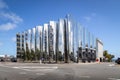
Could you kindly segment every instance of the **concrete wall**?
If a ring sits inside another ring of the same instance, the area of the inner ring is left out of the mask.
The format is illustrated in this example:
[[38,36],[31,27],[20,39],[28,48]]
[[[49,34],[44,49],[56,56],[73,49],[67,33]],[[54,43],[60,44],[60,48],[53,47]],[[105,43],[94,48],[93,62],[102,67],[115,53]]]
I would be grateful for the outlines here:
[[97,52],[97,55],[96,55],[98,59],[102,58],[103,60],[103,44],[98,38],[96,41],[96,46],[97,50],[96,48]]

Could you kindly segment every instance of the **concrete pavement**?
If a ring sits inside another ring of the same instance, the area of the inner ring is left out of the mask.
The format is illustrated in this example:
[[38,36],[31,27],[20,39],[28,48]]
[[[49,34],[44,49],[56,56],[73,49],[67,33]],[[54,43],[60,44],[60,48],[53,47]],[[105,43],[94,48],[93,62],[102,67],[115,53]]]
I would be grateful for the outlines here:
[[70,64],[47,64],[31,63],[0,63],[0,80],[120,80],[120,67],[119,65],[115,65],[114,63],[84,63],[85,64],[81,63],[77,64],[78,63]]

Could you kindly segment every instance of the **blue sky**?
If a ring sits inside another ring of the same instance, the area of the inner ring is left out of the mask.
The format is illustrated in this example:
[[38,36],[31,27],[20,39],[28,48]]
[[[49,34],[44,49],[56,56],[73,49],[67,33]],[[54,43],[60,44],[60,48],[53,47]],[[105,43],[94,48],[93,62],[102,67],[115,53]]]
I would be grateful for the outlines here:
[[105,50],[108,50],[109,53],[114,54],[115,54],[116,58],[118,55],[120,58],[120,39],[119,35],[120,31],[120,0],[0,0],[0,54],[4,54],[15,55],[16,53],[16,47],[15,40],[15,36],[17,32],[21,32],[30,28],[32,28],[38,25],[43,25],[43,23],[46,23],[50,21],[51,20],[58,20],[58,18],[64,18],[66,14],[71,14],[74,19],[79,22],[97,37],[103,41]]

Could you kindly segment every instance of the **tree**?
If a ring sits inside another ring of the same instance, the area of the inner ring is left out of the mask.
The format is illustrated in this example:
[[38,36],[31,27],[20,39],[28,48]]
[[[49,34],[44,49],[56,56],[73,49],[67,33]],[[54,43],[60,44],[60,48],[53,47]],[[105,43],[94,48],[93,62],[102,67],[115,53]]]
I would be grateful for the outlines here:
[[33,49],[31,51],[31,61],[34,60],[35,60],[35,53]]
[[106,57],[108,58],[108,62],[112,61],[111,60],[111,55],[109,53]]
[[115,56],[113,55],[111,55],[112,60]]
[[31,54],[29,50],[26,50],[26,54],[27,60],[31,60]]
[[25,52],[26,56],[26,60],[30,60],[30,56],[31,56],[30,52],[28,48],[28,43],[26,43],[26,54]]
[[36,57],[38,61],[40,58],[40,54],[41,54],[39,49],[36,49]]
[[24,62],[26,59],[26,54],[24,48],[22,51],[22,55],[21,56]]
[[74,61],[74,55],[72,51],[70,54],[70,60],[73,61]]
[[106,49],[103,53],[103,57],[104,55],[105,59],[108,54],[107,50]]
[[109,60],[107,60],[108,62],[112,61],[112,60],[115,56],[111,54],[108,53],[106,49],[103,53],[103,56]]
[[62,53],[63,52],[59,51],[58,56],[58,60],[61,61],[62,61]]

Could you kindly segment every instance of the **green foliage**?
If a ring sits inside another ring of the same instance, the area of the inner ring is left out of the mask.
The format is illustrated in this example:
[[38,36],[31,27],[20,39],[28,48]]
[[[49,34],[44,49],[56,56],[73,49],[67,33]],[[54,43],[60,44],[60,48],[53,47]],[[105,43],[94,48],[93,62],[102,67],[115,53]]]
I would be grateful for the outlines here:
[[32,60],[31,54],[28,47],[28,43],[26,43],[26,50],[25,54],[26,58],[25,60],[28,60],[26,61],[31,60]]
[[108,53],[106,49],[103,53],[103,56],[108,59],[108,62],[112,61],[112,60],[115,56],[111,54]]
[[106,49],[103,53],[103,55],[105,58],[108,54],[107,50]]
[[41,56],[40,53],[41,53],[39,49],[36,49],[36,54],[35,52],[37,60],[39,60]]
[[29,50],[26,50],[26,57],[27,59],[25,60],[31,60],[31,55]]
[[24,48],[22,51],[22,55],[21,56],[24,62],[26,59],[26,54]]
[[62,61],[62,53],[63,52],[59,51],[58,56],[58,60],[61,61]]
[[35,60],[35,53],[33,49],[31,51],[31,61],[34,60]]
[[47,57],[47,53],[43,51],[42,54],[42,56],[46,61]]
[[74,55],[73,52],[71,52],[70,57],[71,61],[75,60],[74,59]]

